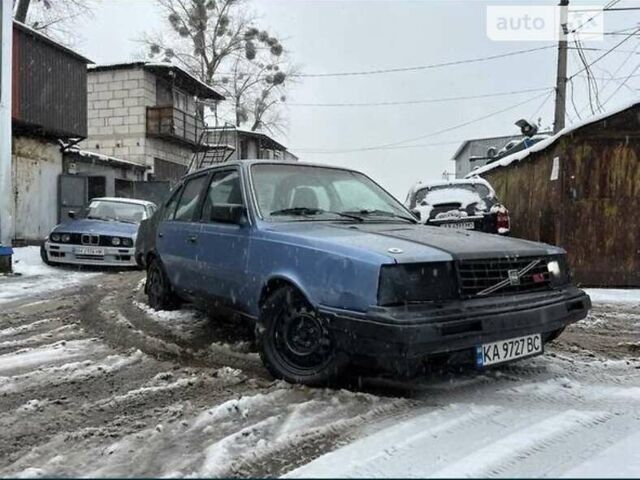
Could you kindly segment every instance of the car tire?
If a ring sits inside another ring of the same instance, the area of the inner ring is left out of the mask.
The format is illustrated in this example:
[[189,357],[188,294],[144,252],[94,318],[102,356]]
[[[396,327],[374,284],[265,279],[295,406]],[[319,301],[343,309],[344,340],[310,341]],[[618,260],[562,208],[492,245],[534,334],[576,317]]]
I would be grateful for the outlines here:
[[328,386],[340,377],[348,363],[348,355],[335,349],[335,344],[325,322],[314,310],[297,290],[290,286],[283,286],[274,291],[267,299],[262,307],[259,320],[256,325],[256,342],[260,356],[264,364],[273,376],[291,383],[298,383],[313,386]]
[[49,266],[55,266],[59,264],[57,262],[53,262],[49,260],[48,255],[44,246],[43,244],[40,249],[40,255],[43,262],[44,263]]
[[174,310],[180,306],[180,299],[174,292],[169,280],[161,263],[158,258],[154,258],[149,264],[147,270],[147,277],[145,287],[145,291],[148,298],[148,303],[150,307],[156,310]]

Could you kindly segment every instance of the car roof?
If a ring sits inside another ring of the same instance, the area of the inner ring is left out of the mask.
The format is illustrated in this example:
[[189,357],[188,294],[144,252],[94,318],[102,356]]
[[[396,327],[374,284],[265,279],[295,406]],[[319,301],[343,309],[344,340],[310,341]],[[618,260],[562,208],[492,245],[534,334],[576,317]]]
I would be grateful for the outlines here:
[[293,162],[289,161],[262,159],[244,159],[242,160],[236,160],[220,163],[194,171],[184,176],[183,179],[186,179],[196,175],[216,169],[228,167],[233,167],[237,166],[243,168],[249,168],[254,165],[263,165],[272,164],[290,166],[298,166],[313,167],[337,169],[338,170],[352,171],[360,173],[359,171],[344,167],[326,164],[298,161]]
[[130,198],[118,197],[97,197],[90,200],[93,201],[108,201],[124,203],[136,204],[146,206],[157,206],[153,202],[144,200]]

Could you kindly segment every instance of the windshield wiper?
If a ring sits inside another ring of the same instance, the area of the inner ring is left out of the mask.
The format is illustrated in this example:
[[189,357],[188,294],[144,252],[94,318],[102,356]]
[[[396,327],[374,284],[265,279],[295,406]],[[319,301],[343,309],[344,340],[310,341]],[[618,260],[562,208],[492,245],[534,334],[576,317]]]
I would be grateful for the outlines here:
[[351,214],[348,212],[340,212],[330,211],[318,208],[302,207],[294,207],[277,210],[270,212],[270,216],[290,215],[293,216],[309,216],[325,214],[331,214],[359,221],[363,221],[363,219],[359,216]]
[[365,216],[376,216],[389,217],[393,218],[400,219],[413,223],[417,223],[417,220],[414,218],[394,213],[389,211],[377,209],[362,209],[360,210],[341,212],[345,214]]

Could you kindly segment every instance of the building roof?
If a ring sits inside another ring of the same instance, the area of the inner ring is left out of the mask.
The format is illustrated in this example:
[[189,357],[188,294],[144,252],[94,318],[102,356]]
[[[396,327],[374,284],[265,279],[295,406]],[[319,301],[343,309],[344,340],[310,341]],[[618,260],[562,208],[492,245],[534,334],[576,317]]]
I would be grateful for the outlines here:
[[122,70],[137,68],[143,68],[158,76],[174,82],[177,86],[182,88],[186,91],[194,94],[200,98],[205,99],[224,100],[224,96],[210,86],[200,80],[185,70],[170,63],[137,61],[135,62],[93,65],[88,68],[93,71]]
[[145,170],[150,168],[150,166],[144,165],[131,161],[94,152],[80,149],[77,147],[65,147],[63,144],[63,152],[66,154],[72,154],[81,157],[81,160],[94,161],[110,165],[114,165],[124,167],[128,167],[139,168]]
[[636,99],[626,103],[617,108],[607,112],[587,118],[564,128],[554,135],[533,145],[530,148],[519,151],[488,164],[473,171],[465,177],[468,178],[483,174],[496,168],[508,166],[514,162],[523,160],[528,157],[533,153],[545,150],[552,145],[562,137],[572,133],[582,128],[609,118],[637,106],[640,106],[640,99]]
[[485,156],[489,147],[495,147],[497,151],[506,145],[509,141],[523,138],[523,135],[519,134],[515,134],[513,135],[508,135],[492,137],[470,139],[466,140],[458,147],[453,155],[452,159],[456,161],[467,146],[468,146],[471,154],[470,156]]
[[242,135],[250,136],[258,138],[266,143],[266,148],[271,148],[276,150],[287,151],[287,149],[284,145],[272,138],[269,134],[262,132],[239,128],[236,127],[234,130]]
[[37,38],[47,44],[59,50],[64,52],[73,57],[85,63],[89,64],[93,64],[93,61],[85,57],[56,41],[39,31],[32,28],[25,24],[15,20],[13,22],[13,26],[27,34],[31,35]]

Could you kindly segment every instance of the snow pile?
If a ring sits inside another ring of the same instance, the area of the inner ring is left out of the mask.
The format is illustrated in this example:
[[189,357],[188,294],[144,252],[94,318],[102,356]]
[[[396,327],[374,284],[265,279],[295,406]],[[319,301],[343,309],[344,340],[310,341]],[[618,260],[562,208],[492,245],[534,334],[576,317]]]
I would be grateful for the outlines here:
[[593,304],[625,304],[640,305],[640,289],[597,289],[585,289],[585,291],[590,297]]
[[32,297],[59,289],[80,285],[88,279],[94,277],[99,274],[80,271],[71,267],[51,267],[44,264],[41,259],[39,247],[29,246],[14,249],[13,262],[13,271],[21,276],[0,276],[0,304],[19,299]]

